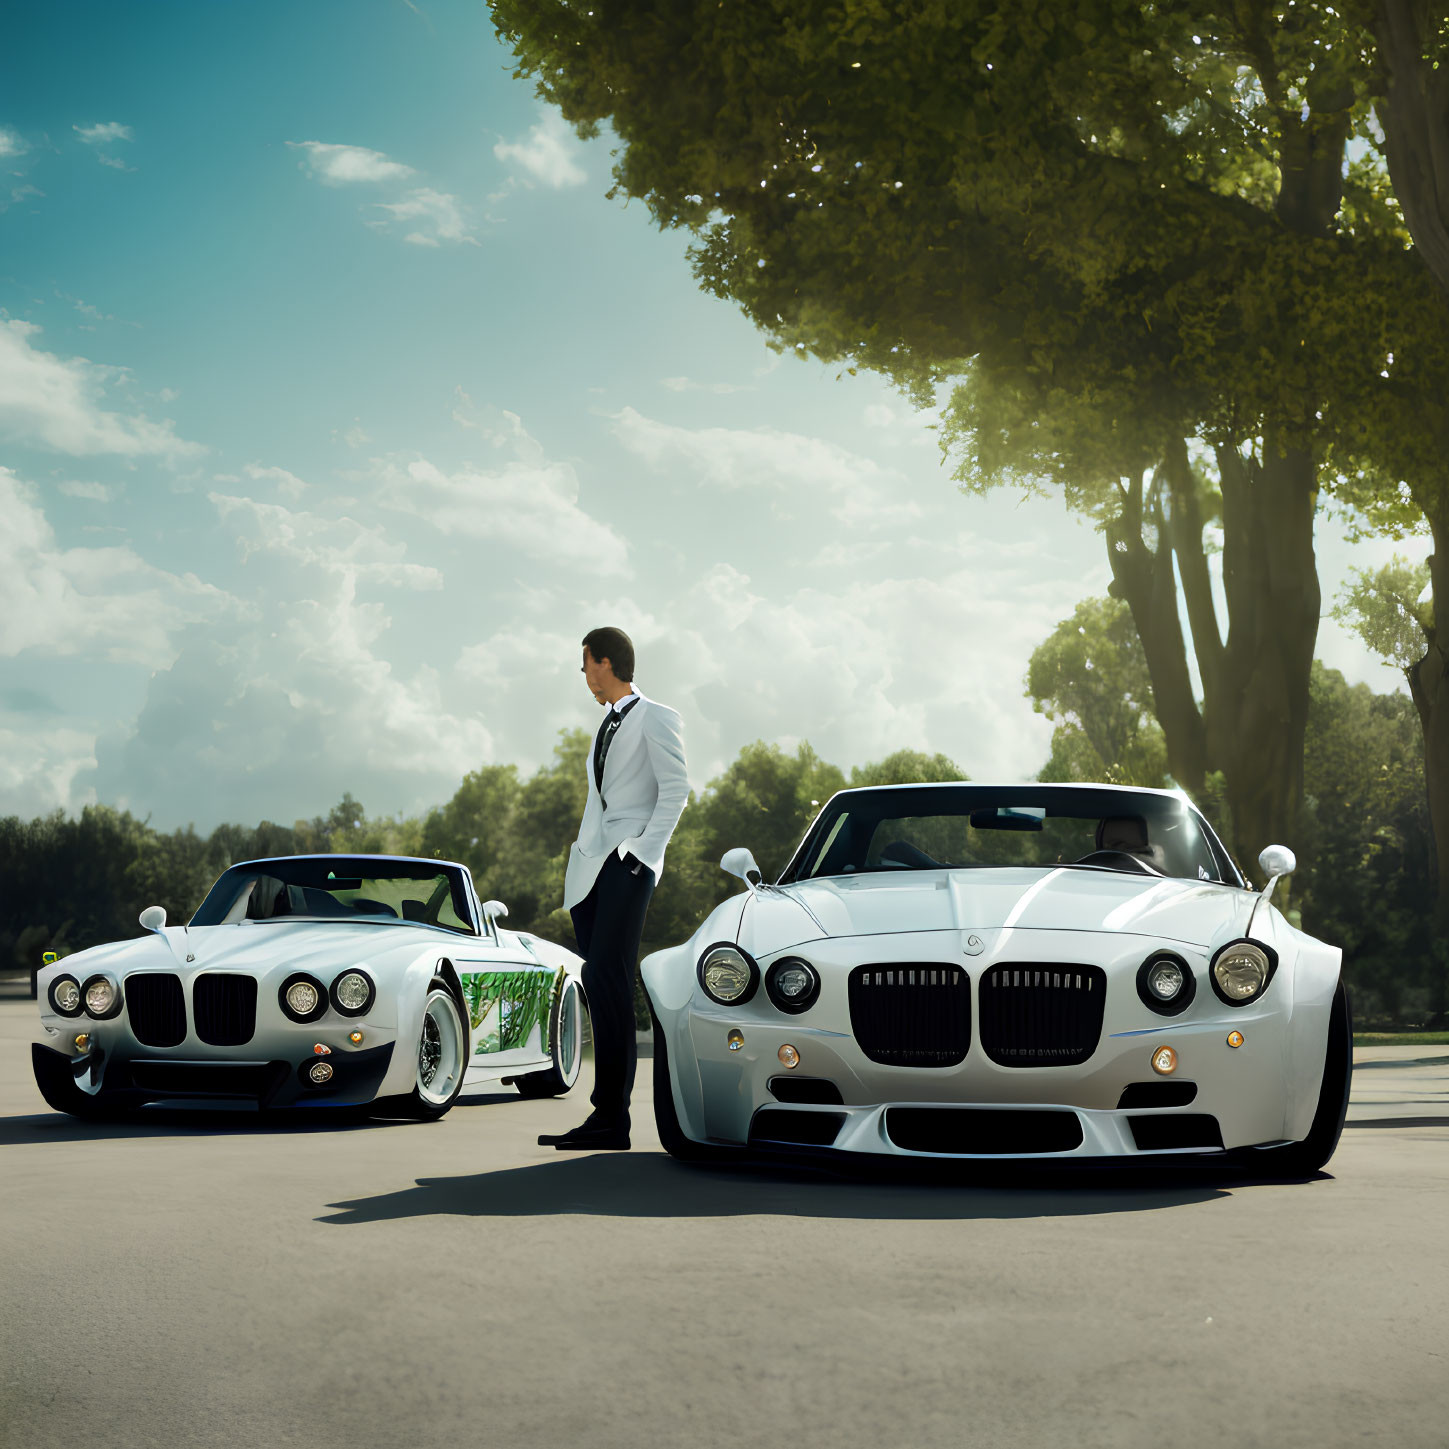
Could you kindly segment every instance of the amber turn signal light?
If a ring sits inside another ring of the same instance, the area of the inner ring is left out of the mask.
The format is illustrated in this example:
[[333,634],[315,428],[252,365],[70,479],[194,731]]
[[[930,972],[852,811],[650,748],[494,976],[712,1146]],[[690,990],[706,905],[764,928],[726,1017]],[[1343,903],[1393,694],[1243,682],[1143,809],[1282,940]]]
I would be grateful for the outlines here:
[[363,1040],[363,1033],[359,1030],[355,1030],[349,1034],[349,1040],[354,1044],[360,1044]]
[[785,1044],[778,1049],[778,1058],[782,1065],[789,1069],[795,1068],[800,1063],[800,1055],[793,1045]]
[[1227,1045],[1231,1048],[1237,1048],[1242,1046],[1245,1039],[1243,1035],[1240,1031],[1235,1030],[1230,1032],[1227,1038]]
[[1151,1060],[1152,1069],[1160,1075],[1170,1075],[1175,1071],[1178,1064],[1178,1056],[1174,1049],[1169,1046],[1164,1046],[1157,1049],[1153,1054]]

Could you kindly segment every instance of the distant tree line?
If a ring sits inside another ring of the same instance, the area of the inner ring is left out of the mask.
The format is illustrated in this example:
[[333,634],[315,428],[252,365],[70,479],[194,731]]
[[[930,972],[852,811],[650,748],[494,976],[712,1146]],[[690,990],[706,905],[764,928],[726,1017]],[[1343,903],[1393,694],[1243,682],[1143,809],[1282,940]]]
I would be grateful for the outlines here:
[[[481,898],[499,898],[509,906],[509,925],[573,946],[569,916],[560,907],[567,852],[584,805],[590,734],[582,729],[561,732],[550,761],[525,778],[514,765],[487,765],[467,775],[449,801],[415,818],[371,817],[349,793],[326,815],[288,825],[222,825],[204,837],[191,828],[162,833],[126,812],[100,805],[34,819],[0,818],[0,966],[29,969],[46,949],[64,953],[138,934],[137,915],[145,905],[162,904],[173,922],[189,918],[216,877],[234,861],[297,853],[399,853],[459,860],[471,869]],[[1342,946],[1361,1021],[1403,1024],[1443,1022],[1449,978],[1433,937],[1434,853],[1423,776],[1423,738],[1409,697],[1348,685],[1337,671],[1314,665],[1300,827],[1288,841],[1300,859],[1286,908],[1304,930]],[[945,755],[903,750],[846,773],[803,744],[792,753],[757,740],[691,801],[677,829],[647,923],[646,951],[687,938],[707,912],[740,886],[717,865],[726,849],[745,844],[770,878],[782,869],[820,804],[846,786],[964,779],[965,771]],[[1043,781],[1099,780],[1154,786],[1172,785],[1141,648],[1124,603],[1089,599],[1034,652],[1026,675],[1027,695],[1056,724]],[[1210,778],[1199,801],[1224,837],[1231,839],[1229,806]],[[1244,874],[1256,879],[1256,863],[1243,860]]]

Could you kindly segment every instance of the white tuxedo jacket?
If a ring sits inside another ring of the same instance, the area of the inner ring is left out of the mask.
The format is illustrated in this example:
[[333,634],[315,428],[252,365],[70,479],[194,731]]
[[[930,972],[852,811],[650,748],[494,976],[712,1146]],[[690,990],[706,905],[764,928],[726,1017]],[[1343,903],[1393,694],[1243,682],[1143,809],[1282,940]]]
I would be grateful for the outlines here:
[[601,791],[594,778],[592,742],[587,761],[588,795],[578,835],[570,850],[566,871],[563,906],[568,909],[585,899],[609,854],[625,844],[628,853],[651,869],[657,882],[662,874],[665,849],[686,804],[688,792],[681,717],[673,710],[636,691],[640,702],[627,710],[610,743],[604,766]]

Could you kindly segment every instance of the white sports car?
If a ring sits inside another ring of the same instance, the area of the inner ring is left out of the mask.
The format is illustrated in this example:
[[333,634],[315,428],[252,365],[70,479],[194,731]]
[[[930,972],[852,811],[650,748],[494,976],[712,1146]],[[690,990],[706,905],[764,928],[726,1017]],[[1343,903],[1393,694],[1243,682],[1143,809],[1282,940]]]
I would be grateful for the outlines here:
[[83,951],[46,966],[37,978],[44,1038],[31,1047],[36,1081],[50,1106],[81,1117],[106,1117],[156,1101],[191,1098],[249,1100],[264,1109],[366,1106],[374,1115],[434,1119],[446,1112],[465,1086],[510,1080],[525,1097],[567,1093],[579,1074],[584,1006],[576,954],[535,936],[501,930],[502,902],[479,903],[467,867],[445,861],[386,856],[312,855],[236,864],[221,875],[187,926],[167,926],[160,906],[141,913],[147,936]]
[[826,804],[776,884],[765,884],[749,850],[731,850],[721,864],[749,887],[719,906],[686,944],[649,955],[640,968],[655,1017],[654,1098],[661,1141],[675,1156],[696,1161],[771,1150],[921,1159],[1247,1159],[1255,1172],[1295,1177],[1316,1171],[1330,1158],[1343,1127],[1351,1070],[1351,1030],[1339,950],[1297,931],[1268,900],[1275,881],[1295,867],[1291,851],[1276,845],[1263,852],[1264,890],[1251,890],[1204,819],[1180,793],[1094,785],[948,783],[844,790]]

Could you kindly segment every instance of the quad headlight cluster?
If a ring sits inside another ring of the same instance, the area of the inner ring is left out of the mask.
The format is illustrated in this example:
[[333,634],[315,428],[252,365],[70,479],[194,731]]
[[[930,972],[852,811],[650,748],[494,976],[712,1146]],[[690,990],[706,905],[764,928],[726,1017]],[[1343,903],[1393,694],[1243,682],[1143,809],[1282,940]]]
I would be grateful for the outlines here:
[[330,1006],[343,1016],[354,1017],[365,1014],[373,1004],[376,994],[375,984],[367,973],[356,967],[342,973],[333,981],[330,989],[314,976],[300,971],[286,978],[279,989],[278,998],[281,1011],[293,1021],[304,1024],[318,1020]]
[[80,985],[72,976],[60,976],[53,981],[49,989],[49,998],[52,1009],[62,1016],[77,1017],[83,1009],[82,995]]
[[[749,954],[731,943],[718,943],[708,948],[699,959],[698,978],[705,993],[713,1001],[722,1005],[741,1005],[752,999],[759,987],[762,977],[759,966]],[[812,1007],[819,996],[821,985],[819,973],[808,961],[798,957],[785,957],[773,963],[763,975],[767,997],[776,1008],[788,1014],[797,1014]]]
[[1276,968],[1277,956],[1271,948],[1256,942],[1239,940],[1222,947],[1213,958],[1209,973],[1214,992],[1226,1005],[1242,1006],[1257,1000],[1264,992]]
[[88,978],[80,988],[84,1011],[93,1018],[103,1020],[115,1017],[121,1011],[122,999],[119,985],[108,976],[98,974]]

